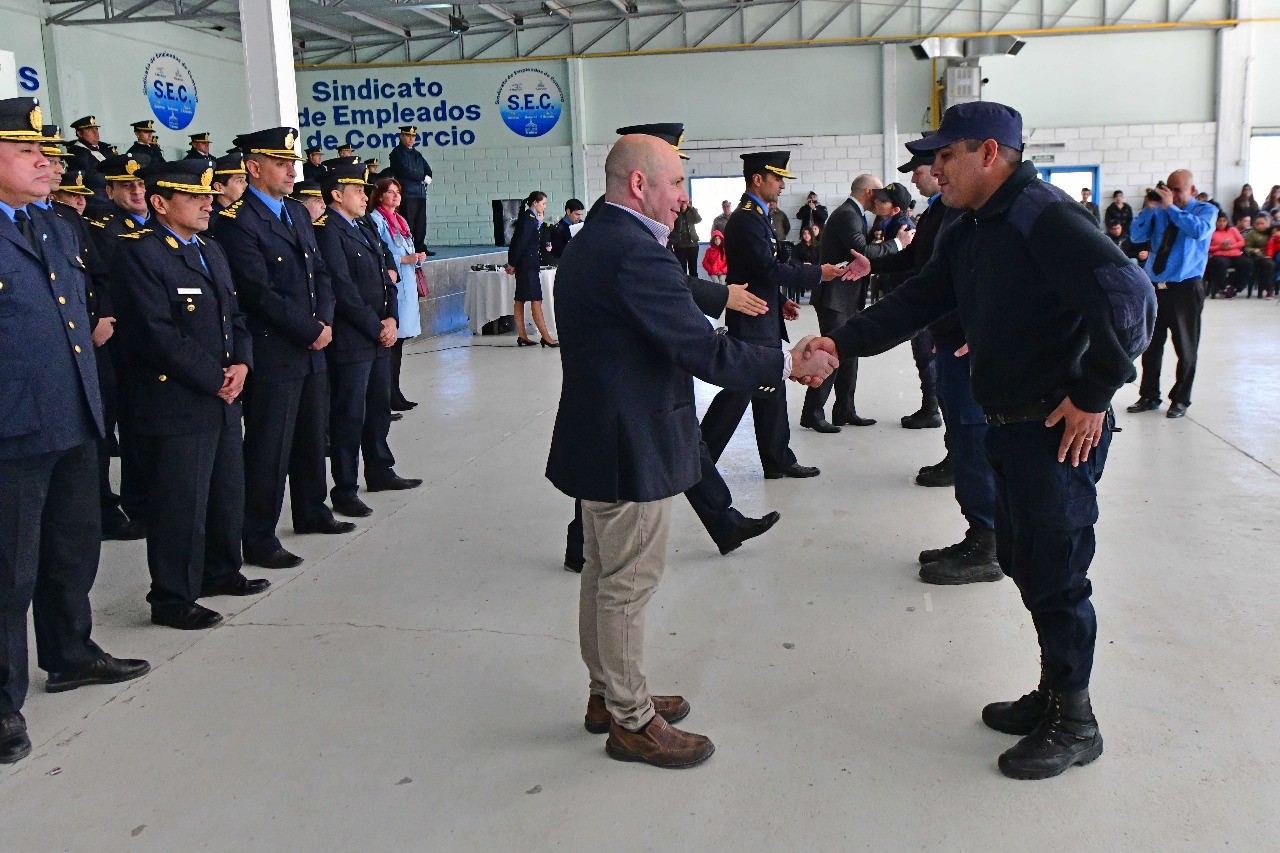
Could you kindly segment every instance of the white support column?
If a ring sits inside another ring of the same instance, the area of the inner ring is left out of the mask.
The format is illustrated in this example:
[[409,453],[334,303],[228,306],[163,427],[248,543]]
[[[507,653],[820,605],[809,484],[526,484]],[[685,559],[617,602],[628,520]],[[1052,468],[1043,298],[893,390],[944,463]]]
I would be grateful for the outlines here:
[[585,125],[585,94],[584,63],[581,58],[571,58],[566,60],[568,76],[572,171],[574,196],[589,206],[593,201],[587,198]]
[[898,148],[897,107],[897,70],[895,44],[885,44],[881,46],[882,56],[882,124],[883,144],[881,177],[886,183],[896,179],[896,165],[902,158]]
[[[1256,47],[1254,34],[1256,26],[1247,24],[1217,31],[1218,68],[1215,113],[1216,124],[1215,169],[1212,186],[1197,176],[1199,189],[1209,192],[1213,198],[1234,198],[1239,192],[1240,186],[1248,181],[1248,160],[1253,117],[1251,101]],[[1250,17],[1255,10],[1253,0],[1236,0],[1232,10],[1233,18]]]
[[289,0],[253,0],[240,3],[240,15],[247,87],[250,128],[254,130],[279,126],[296,126],[298,122],[298,105],[294,64]]

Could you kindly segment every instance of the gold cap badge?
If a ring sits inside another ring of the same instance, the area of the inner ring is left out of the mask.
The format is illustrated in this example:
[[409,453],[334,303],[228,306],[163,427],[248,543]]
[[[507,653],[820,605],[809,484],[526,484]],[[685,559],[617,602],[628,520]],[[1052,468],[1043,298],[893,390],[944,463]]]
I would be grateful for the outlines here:
[[200,181],[202,187],[207,188],[211,186],[214,170],[210,168],[204,171],[201,176]]
[[295,135],[291,129],[287,133],[284,139],[284,144],[285,148],[292,148],[294,145],[296,139]]
[[35,105],[32,109],[29,115],[29,120],[32,130],[41,131],[43,124],[43,119],[42,112],[39,106]]

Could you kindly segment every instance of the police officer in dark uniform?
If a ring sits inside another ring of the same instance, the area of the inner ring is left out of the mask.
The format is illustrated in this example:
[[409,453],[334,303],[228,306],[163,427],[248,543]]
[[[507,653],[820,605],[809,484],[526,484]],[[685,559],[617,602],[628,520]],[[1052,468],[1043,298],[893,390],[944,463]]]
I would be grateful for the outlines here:
[[247,186],[247,172],[245,168],[243,154],[236,148],[231,152],[216,160],[214,166],[213,186],[217,193],[213,200],[212,215],[216,215],[241,198]]
[[[41,147],[41,151],[49,161],[51,172],[51,186],[55,188],[60,184],[63,174],[67,171],[72,155],[60,146],[65,144],[65,140],[61,139],[62,134],[59,126],[55,124],[47,124],[42,126],[41,133],[45,138],[56,141],[44,143]],[[36,202],[48,210],[49,203]],[[92,196],[92,189],[89,189],[88,195]]]
[[[95,216],[87,210],[86,215],[94,236],[104,275],[98,288],[103,299],[114,305],[114,290],[117,286],[114,258],[122,236],[151,226],[150,210],[147,206],[145,184],[137,173],[146,164],[131,154],[110,156],[101,163],[101,172],[105,180],[109,206]],[[121,358],[124,344],[118,336],[106,346],[106,354],[113,359],[116,407],[107,424],[108,436],[118,430],[121,467],[120,508],[127,517],[123,522],[117,512],[111,512],[104,506],[103,536],[113,539],[138,539],[144,536],[149,475],[146,456],[140,453],[131,433],[132,418],[128,416],[132,386],[127,363]]]
[[153,119],[131,123],[137,141],[125,152],[144,162],[155,163],[162,162],[166,159],[160,146],[155,142],[155,131]]
[[250,337],[234,293],[230,269],[220,247],[197,236],[209,226],[214,171],[211,162],[189,159],[145,167],[141,172],[154,213],[152,227],[123,236],[115,260],[119,321],[133,380],[132,429],[153,473],[147,520],[147,557],[152,583],[149,595],[152,623],[185,630],[209,628],[221,621],[221,614],[197,604],[197,598],[218,595],[249,595],[265,591],[270,582],[242,575],[241,542],[244,506],[244,479],[240,395],[252,363]]
[[[1001,772],[1018,779],[1045,779],[1100,757],[1103,745],[1088,693],[1097,630],[1087,572],[1095,550],[1094,526],[1098,517],[1096,484],[1102,474],[1114,423],[1109,401],[1121,385],[1136,378],[1133,360],[1142,352],[1154,329],[1154,289],[1141,269],[1128,261],[1081,205],[1053,185],[1039,180],[1034,165],[1022,159],[1022,121],[1017,111],[995,102],[974,102],[950,107],[934,135],[906,144],[913,153],[932,151],[945,205],[967,211],[939,236],[934,258],[912,279],[816,344],[830,351],[869,356],[889,349],[928,324],[958,307],[970,347],[973,395],[987,414],[986,448],[995,476],[997,496],[995,531],[1000,567],[1016,582],[1036,629],[1041,653],[1040,686],[1016,701],[988,704],[981,716],[990,728],[1024,737],[998,759]],[[860,257],[850,266],[870,264]]]
[[399,212],[409,225],[417,251],[432,255],[436,254],[427,248],[425,239],[427,186],[432,181],[432,169],[424,156],[416,147],[418,132],[415,126],[401,126],[400,130],[400,143],[389,153],[390,173],[402,186],[402,198]]
[[390,427],[390,348],[397,342],[397,304],[395,284],[376,233],[358,223],[366,213],[368,172],[363,164],[342,162],[328,167],[321,185],[329,208],[315,224],[318,243],[333,285],[336,303],[333,342],[326,350],[330,372],[330,451],[333,485],[331,496],[334,512],[351,517],[366,517],[373,511],[357,497],[359,458],[363,451],[366,485],[370,491],[416,488],[423,481],[398,477],[392,468],[395,462],[387,441]]
[[323,149],[318,146],[310,146],[305,151],[306,159],[303,163],[303,179],[307,181],[318,182],[324,171],[324,166],[322,165]]
[[211,136],[207,131],[198,133],[190,134],[190,148],[185,154],[184,159],[210,159],[211,141]]
[[[768,303],[768,313],[756,317],[730,313],[725,320],[729,335],[762,346],[780,347],[783,340],[789,340],[783,320],[798,318],[798,306],[780,294],[793,290],[797,292],[841,275],[843,271],[833,264],[794,266],[777,262],[777,241],[769,219],[768,203],[776,201],[787,180],[796,177],[787,170],[790,151],[772,151],[742,155],[747,186],[739,205],[726,224],[725,245],[729,284],[747,283],[750,292]],[[790,435],[784,385],[780,384],[771,391],[748,394],[726,389],[716,394],[701,423],[702,434],[713,460],[718,460],[749,405],[753,412],[758,449],[766,479],[815,477],[820,473],[819,468],[800,465],[789,446]]]
[[338,522],[324,502],[327,490],[325,460],[328,438],[328,380],[324,349],[332,340],[334,298],[328,271],[318,249],[310,217],[301,203],[287,197],[294,186],[296,128],[278,127],[237,136],[235,146],[245,152],[249,185],[243,197],[218,215],[212,232],[228,258],[238,298],[253,338],[254,369],[244,392],[245,421],[244,458],[246,473],[244,562],[268,568],[287,568],[298,565],[302,559],[283,548],[275,532],[282,507],[286,477],[289,481],[294,530],[299,533],[347,533],[355,528],[350,522]]
[[0,701],[0,763],[14,763],[29,754],[32,747],[21,711],[28,689],[27,611],[33,609],[38,665],[49,673],[46,691],[59,692],[91,684],[122,682],[145,674],[151,668],[145,660],[116,660],[93,643],[89,594],[97,572],[100,548],[96,441],[104,432],[89,318],[84,304],[87,289],[73,229],[59,217],[33,203],[50,195],[50,176],[38,100],[26,97],[0,100],[0,401],[0,543]]
[[304,180],[296,182],[290,196],[296,200],[304,204],[312,218],[313,223],[321,217],[327,209],[323,199],[320,185],[317,181]]
[[86,175],[86,184],[95,192],[88,202],[88,211],[91,218],[109,206],[100,164],[107,158],[117,154],[116,147],[100,140],[100,129],[95,116],[89,114],[70,123],[77,137],[66,147],[72,156],[70,166],[81,169]]

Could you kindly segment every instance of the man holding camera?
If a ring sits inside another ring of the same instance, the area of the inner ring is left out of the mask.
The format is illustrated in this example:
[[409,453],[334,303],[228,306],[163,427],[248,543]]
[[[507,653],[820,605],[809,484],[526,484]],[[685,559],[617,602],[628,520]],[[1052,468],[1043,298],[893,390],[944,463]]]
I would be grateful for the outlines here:
[[829,215],[828,208],[819,203],[817,193],[812,191],[808,195],[805,205],[798,210],[796,215],[802,230],[816,224],[820,226],[825,226]]
[[1177,362],[1174,384],[1169,394],[1170,404],[1165,417],[1179,418],[1185,415],[1191,399],[1201,327],[1201,314],[1205,297],[1203,279],[1208,256],[1208,248],[1218,211],[1212,203],[1197,200],[1192,172],[1184,169],[1173,172],[1166,183],[1162,182],[1147,194],[1151,202],[1135,217],[1129,236],[1134,243],[1149,242],[1151,248],[1143,266],[1156,289],[1157,313],[1154,335],[1142,358],[1142,373],[1139,399],[1126,410],[1135,414],[1158,409],[1160,404],[1159,380],[1166,336],[1171,335]]

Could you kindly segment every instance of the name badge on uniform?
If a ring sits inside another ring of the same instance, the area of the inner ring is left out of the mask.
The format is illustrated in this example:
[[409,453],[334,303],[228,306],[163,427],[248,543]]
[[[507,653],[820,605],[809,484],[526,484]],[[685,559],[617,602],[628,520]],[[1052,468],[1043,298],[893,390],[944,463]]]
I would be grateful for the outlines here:
[[203,292],[201,288],[187,288],[179,287],[176,291],[178,295],[203,295]]

